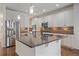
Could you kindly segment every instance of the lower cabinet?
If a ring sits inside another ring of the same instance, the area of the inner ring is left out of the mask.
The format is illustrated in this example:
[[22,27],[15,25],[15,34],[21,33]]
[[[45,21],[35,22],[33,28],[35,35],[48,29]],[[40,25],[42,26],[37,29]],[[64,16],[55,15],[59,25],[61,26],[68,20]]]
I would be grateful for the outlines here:
[[16,40],[16,53],[20,56],[60,56],[61,54],[61,40],[54,41],[47,44],[42,44],[44,45],[37,46],[33,48],[31,48],[24,44]]

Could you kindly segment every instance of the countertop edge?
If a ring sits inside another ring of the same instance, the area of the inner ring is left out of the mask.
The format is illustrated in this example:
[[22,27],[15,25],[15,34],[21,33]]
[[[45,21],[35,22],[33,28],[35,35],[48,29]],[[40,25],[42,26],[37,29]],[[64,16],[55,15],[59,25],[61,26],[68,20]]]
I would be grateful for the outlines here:
[[57,39],[47,42],[40,44],[36,44],[38,45],[31,46],[19,40],[16,40],[26,45],[31,48],[34,48],[41,45],[48,43],[59,40],[62,40],[60,39]]

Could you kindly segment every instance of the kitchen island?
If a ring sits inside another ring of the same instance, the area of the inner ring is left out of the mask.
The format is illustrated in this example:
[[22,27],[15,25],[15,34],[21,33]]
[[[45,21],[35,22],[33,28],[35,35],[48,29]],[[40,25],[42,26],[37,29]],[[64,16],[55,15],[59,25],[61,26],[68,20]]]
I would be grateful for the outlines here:
[[27,35],[23,33],[20,34],[20,39],[18,40],[16,40],[16,53],[20,56],[60,56],[61,54],[61,39],[65,37],[66,36],[60,35],[55,35],[52,33],[43,33],[41,34],[40,32],[36,32],[36,36],[32,33],[28,33],[28,35]]

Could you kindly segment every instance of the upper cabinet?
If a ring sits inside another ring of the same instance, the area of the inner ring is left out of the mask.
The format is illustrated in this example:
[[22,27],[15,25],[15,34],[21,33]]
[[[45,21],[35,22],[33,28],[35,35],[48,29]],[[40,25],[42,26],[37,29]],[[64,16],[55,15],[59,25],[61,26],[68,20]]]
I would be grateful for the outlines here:
[[70,8],[69,9],[56,13],[48,16],[48,19],[49,27],[55,27],[68,26],[73,26],[73,10],[74,9]]
[[37,18],[33,20],[33,24],[36,24],[38,26],[36,27],[41,27],[41,23],[48,22],[48,27],[60,27],[69,26],[73,26],[73,8],[72,7],[68,8],[66,10],[60,11],[56,13],[53,14],[52,12],[52,15],[47,16],[39,18]]
[[69,26],[73,26],[73,9],[72,8],[65,11],[64,12],[64,25]]
[[48,19],[48,26],[51,27],[59,27],[64,26],[64,19],[63,21],[64,18],[63,13],[57,13],[59,14],[54,14],[49,16]]

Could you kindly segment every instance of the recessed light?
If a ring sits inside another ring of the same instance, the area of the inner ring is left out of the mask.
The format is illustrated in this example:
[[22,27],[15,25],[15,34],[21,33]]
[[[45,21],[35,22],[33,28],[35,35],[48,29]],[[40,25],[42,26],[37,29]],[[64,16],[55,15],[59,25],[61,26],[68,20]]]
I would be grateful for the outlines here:
[[1,26],[3,26],[3,23],[1,23]]
[[44,10],[43,8],[43,12],[46,12],[45,8]]
[[61,5],[57,4],[56,4],[57,7]]
[[17,19],[20,20],[20,15],[19,16],[18,14]]
[[3,16],[1,13],[0,15],[1,19]]

